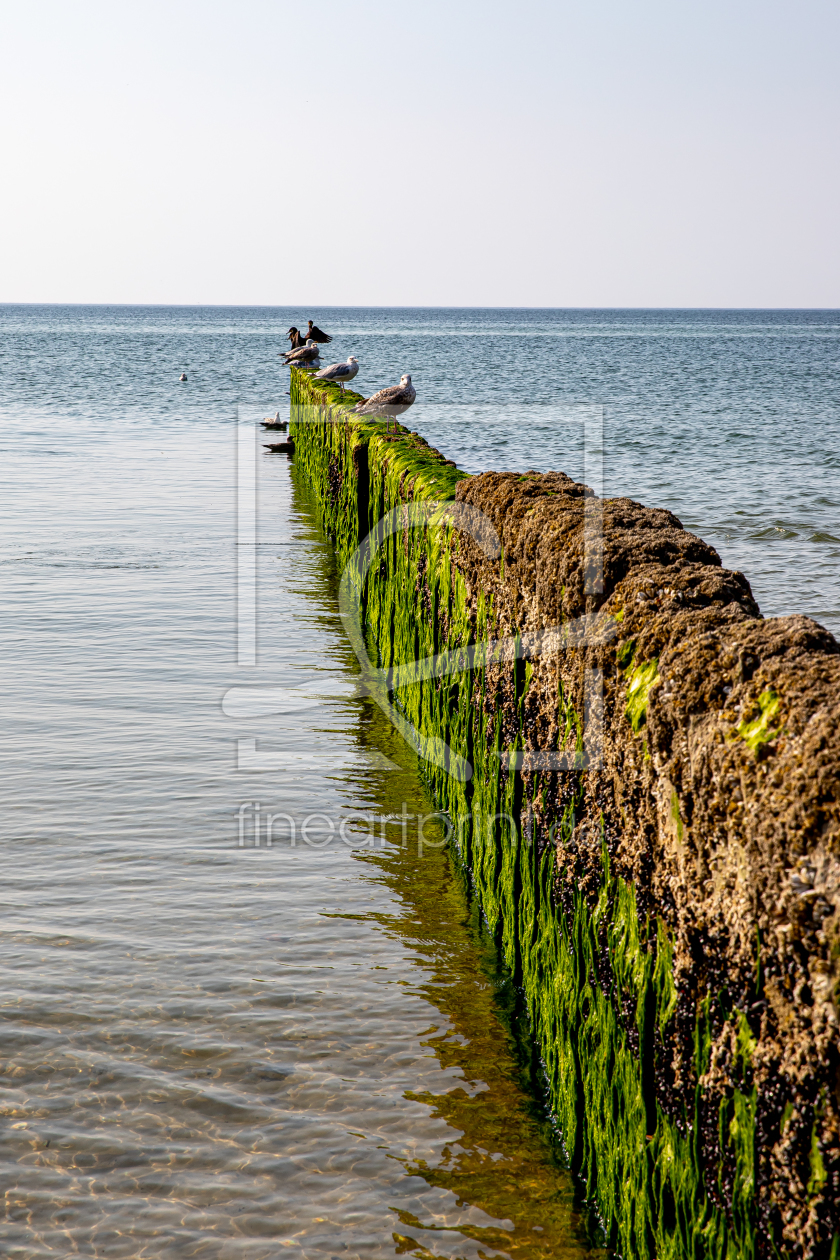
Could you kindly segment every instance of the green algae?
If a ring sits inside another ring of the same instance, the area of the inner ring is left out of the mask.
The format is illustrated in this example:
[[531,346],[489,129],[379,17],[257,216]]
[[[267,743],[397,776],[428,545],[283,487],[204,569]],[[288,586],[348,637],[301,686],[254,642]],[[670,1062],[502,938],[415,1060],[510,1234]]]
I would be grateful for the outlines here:
[[671,818],[675,824],[678,842],[682,843],[684,831],[684,828],[679,808],[679,798],[675,789],[672,790],[670,806]]
[[789,1099],[785,1105],[780,1122],[779,1132],[782,1137],[794,1112],[794,1108],[792,1103]]
[[820,1146],[816,1123],[812,1130],[812,1135],[810,1155],[810,1178],[808,1184],[808,1192],[812,1195],[819,1193],[823,1188],[827,1179],[827,1174]]
[[[702,1080],[710,1065],[713,1023],[721,1018],[720,999],[712,993],[699,998],[693,1034],[696,1083],[692,1092],[663,1111],[656,1083],[679,1005],[671,937],[666,923],[640,915],[635,888],[614,873],[604,844],[601,883],[594,900],[577,888],[572,870],[559,899],[553,846],[538,850],[528,812],[545,789],[538,772],[532,779],[528,801],[513,759],[523,744],[524,703],[532,668],[520,659],[509,664],[515,720],[505,741],[497,696],[498,678],[480,654],[439,676],[425,673],[413,664],[448,653],[447,662],[458,660],[456,648],[494,638],[498,628],[493,602],[481,591],[473,606],[452,556],[452,529],[445,512],[412,519],[408,504],[450,502],[463,475],[407,429],[387,438],[380,427],[350,413],[351,400],[322,402],[310,381],[293,381],[293,403],[320,408],[321,423],[295,426],[299,461],[315,491],[340,564],[352,566],[361,539],[370,532],[377,546],[375,561],[358,584],[367,655],[391,679],[393,703],[400,716],[427,739],[442,739],[474,768],[470,778],[456,779],[440,764],[427,763],[427,782],[438,805],[452,821],[455,845],[471,876],[483,917],[521,989],[545,1073],[548,1093],[571,1167],[603,1217],[612,1245],[625,1255],[745,1260],[755,1252],[755,1089],[750,1080],[750,1028],[739,1012],[728,1012],[741,1039],[740,1077],[716,1107],[719,1161],[708,1166],[700,1143],[701,1113],[707,1104]],[[627,717],[636,735],[645,725],[650,695],[659,678],[657,659],[634,665],[635,641],[620,645],[619,665],[627,674]],[[579,755],[583,748],[581,717],[558,688],[558,748],[573,740]],[[553,827],[553,837],[573,849],[582,782]],[[378,538],[378,523],[390,512],[403,513],[404,526]],[[683,825],[675,792],[671,813],[681,841]]]
[[625,712],[634,733],[639,734],[645,722],[649,698],[652,689],[659,680],[658,660],[655,658],[634,667],[628,678],[627,691],[627,701]]
[[634,657],[636,646],[635,640],[631,639],[619,644],[616,653],[616,659],[619,670],[625,671],[630,665]]
[[743,740],[754,754],[758,754],[762,746],[772,741],[782,733],[781,728],[772,729],[771,724],[777,713],[780,705],[780,696],[771,688],[762,692],[758,699],[760,714],[751,720],[744,720],[736,728],[737,736]]
[[744,1072],[748,1071],[752,1064],[752,1059],[758,1044],[753,1032],[745,1015],[739,1012],[738,1017],[734,1063]]
[[[404,808],[412,819],[433,814],[436,806],[418,778],[417,760],[378,708],[367,698],[360,699],[357,737],[360,748],[378,751],[393,767],[386,772],[373,765],[347,775],[345,792],[352,809],[369,810],[383,820],[386,845],[353,850],[353,860],[363,865],[370,879],[393,893],[393,912],[362,915],[418,959],[416,988],[442,1015],[421,1037],[430,1063],[463,1074],[463,1089],[406,1088],[404,1096],[423,1104],[434,1127],[444,1121],[458,1135],[438,1162],[417,1157],[396,1132],[374,1140],[390,1143],[396,1169],[455,1197],[461,1209],[443,1232],[440,1218],[411,1203],[417,1215],[395,1207],[396,1254],[434,1256],[441,1241],[447,1255],[508,1255],[519,1260],[608,1260],[597,1226],[568,1167],[548,1106],[520,989],[500,959],[495,939],[489,932],[474,885],[454,849],[446,846],[443,820],[431,817],[426,830],[432,844],[419,857],[414,820],[405,835],[399,817]],[[299,466],[292,472],[296,506],[319,516],[332,537],[333,526]],[[324,578],[334,600],[338,581],[324,548]],[[356,670],[350,646],[338,649],[341,666]]]

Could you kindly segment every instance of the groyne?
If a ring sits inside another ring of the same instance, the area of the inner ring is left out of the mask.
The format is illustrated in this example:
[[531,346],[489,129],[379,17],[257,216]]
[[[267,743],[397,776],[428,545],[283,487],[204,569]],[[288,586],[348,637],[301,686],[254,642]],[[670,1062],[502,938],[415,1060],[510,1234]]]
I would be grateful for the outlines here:
[[473,878],[484,914],[524,992],[568,1158],[603,1216],[612,1244],[627,1257],[840,1257],[840,1063],[837,1015],[840,966],[840,647],[825,629],[805,617],[762,618],[744,575],[724,569],[715,550],[684,529],[674,515],[624,499],[601,500],[560,472],[464,474],[416,434],[351,414],[357,396],[291,370],[295,460],[315,490],[342,572],[342,614],[372,695],[423,758],[425,773]]

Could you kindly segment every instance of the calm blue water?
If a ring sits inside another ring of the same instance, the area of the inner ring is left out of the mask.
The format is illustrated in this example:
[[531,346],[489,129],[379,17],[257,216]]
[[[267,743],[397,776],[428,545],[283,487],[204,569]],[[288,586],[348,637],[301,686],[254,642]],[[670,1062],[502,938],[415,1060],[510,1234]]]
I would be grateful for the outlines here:
[[[748,575],[765,614],[804,612],[840,631],[840,316],[832,312],[566,312],[0,307],[0,447],[4,786],[0,822],[4,862],[2,1100],[5,1253],[17,1257],[221,1257],[446,1255],[585,1256],[598,1244],[528,1076],[516,1003],[455,870],[441,849],[417,844],[418,818],[433,812],[412,759],[354,685],[354,665],[337,620],[333,564],[303,487],[286,458],[259,454],[258,664],[236,666],[236,440],[260,417],[286,406],[287,375],[276,356],[287,327],[311,315],[336,336],[324,363],[356,352],[363,366],[356,385],[369,392],[411,370],[419,395],[410,423],[464,467],[583,471],[582,416],[603,408],[605,492],[668,507]],[[230,717],[221,706],[228,689],[250,684],[286,689],[283,712]],[[269,769],[241,760],[238,741],[250,741]],[[431,819],[422,833],[436,843],[441,833]],[[280,814],[268,848],[265,819]]]
[[[765,615],[803,612],[840,631],[840,311],[568,311],[319,309],[313,315],[336,336],[322,363],[356,352],[363,367],[354,387],[370,393],[410,370],[419,392],[410,423],[471,472],[491,468],[557,468],[582,477],[582,409],[601,405],[604,416],[604,491],[674,510],[684,524],[718,548],[725,564],[746,571]],[[0,307],[2,403],[5,424],[71,423],[76,426],[231,422],[243,401],[267,409],[282,405],[287,384],[276,357],[289,324],[305,325],[305,312],[284,308],[6,307]],[[176,386],[181,370],[189,372],[188,389]]]

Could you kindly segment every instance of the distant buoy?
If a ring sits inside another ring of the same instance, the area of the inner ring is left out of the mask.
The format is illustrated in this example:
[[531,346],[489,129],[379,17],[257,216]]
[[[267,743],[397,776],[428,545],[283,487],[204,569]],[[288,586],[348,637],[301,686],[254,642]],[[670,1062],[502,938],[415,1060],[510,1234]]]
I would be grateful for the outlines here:
[[186,373],[182,373],[178,380],[181,382],[187,382],[188,379]]

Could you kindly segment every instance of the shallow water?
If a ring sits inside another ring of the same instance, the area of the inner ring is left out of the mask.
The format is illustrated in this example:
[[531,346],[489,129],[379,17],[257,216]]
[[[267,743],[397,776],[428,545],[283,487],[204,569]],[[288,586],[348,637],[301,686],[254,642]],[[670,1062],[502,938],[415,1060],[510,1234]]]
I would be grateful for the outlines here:
[[[316,1255],[582,1256],[589,1238],[558,1143],[532,1090],[514,993],[483,933],[460,873],[441,849],[440,825],[426,819],[419,854],[416,818],[433,813],[411,757],[353,689],[353,661],[337,619],[331,554],[285,458],[261,463],[260,667],[234,667],[233,426],[225,416],[204,425],[134,421],[123,430],[64,423],[6,432],[6,528],[3,548],[6,776],[3,789],[5,995],[2,1006],[4,1255],[155,1257]],[[219,704],[229,685],[268,680],[276,686],[309,688],[294,713],[243,722],[226,717]],[[236,771],[236,740],[246,735],[283,764],[275,773]],[[238,822],[239,805],[260,801],[262,819],[256,848],[253,805]],[[286,818],[275,820],[267,848],[267,818],[282,811],[297,824],[293,848]],[[407,827],[386,820],[406,805]]]
[[[355,667],[336,614],[333,562],[304,487],[285,457],[259,456],[258,665],[236,667],[235,439],[286,401],[276,351],[295,311],[4,307],[0,382],[5,763],[0,820],[4,867],[2,1056],[6,1254],[13,1256],[169,1257],[313,1255],[582,1256],[598,1245],[543,1110],[516,995],[481,927],[463,875],[439,844],[427,797],[410,754],[353,684]],[[840,628],[837,314],[314,311],[336,335],[334,358],[358,350],[368,391],[412,369],[420,395],[411,424],[465,467],[558,468],[582,475],[582,412],[604,403],[606,491],[668,506],[749,575],[765,612],[804,611]],[[254,683],[287,689],[286,713],[231,719],[220,707],[228,688]],[[250,739],[276,770],[237,769],[237,740]]]

